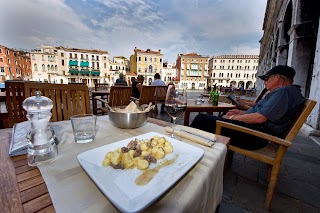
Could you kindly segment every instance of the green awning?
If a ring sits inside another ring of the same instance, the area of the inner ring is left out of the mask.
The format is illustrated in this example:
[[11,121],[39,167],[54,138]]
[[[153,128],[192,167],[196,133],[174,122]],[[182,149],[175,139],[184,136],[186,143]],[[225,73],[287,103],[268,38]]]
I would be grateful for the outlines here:
[[79,72],[79,70],[69,70],[69,72],[67,73],[74,74],[78,74]]
[[94,75],[100,75],[100,71],[92,71],[91,74]]
[[76,60],[74,61],[70,60],[69,62],[69,66],[78,66],[78,61]]
[[83,61],[81,61],[80,64],[81,67],[88,67],[89,66],[89,62]]
[[87,74],[96,75],[100,75],[100,71],[80,71],[80,74]]

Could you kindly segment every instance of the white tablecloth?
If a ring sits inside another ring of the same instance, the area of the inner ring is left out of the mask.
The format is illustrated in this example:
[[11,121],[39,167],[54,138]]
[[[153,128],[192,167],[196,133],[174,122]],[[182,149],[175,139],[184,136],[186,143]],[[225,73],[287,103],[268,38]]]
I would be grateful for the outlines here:
[[[47,165],[41,165],[39,168],[47,186],[54,206],[57,212],[117,212],[119,211],[104,195],[81,167],[77,159],[77,155],[85,151],[101,146],[146,133],[151,132],[157,132],[166,135],[165,128],[151,123],[147,123],[143,126],[136,129],[126,130],[115,127],[110,123],[108,116],[99,116],[97,122],[98,128],[98,132],[94,141],[87,144],[75,144],[73,137],[71,123],[70,121],[66,121],[51,123],[51,126],[55,129],[57,137],[60,141],[59,147],[59,155],[57,160]],[[204,156],[200,162],[160,198],[144,211],[147,212],[215,212],[217,206],[221,202],[223,190],[223,177],[224,161],[227,149],[224,144],[217,143],[211,148],[200,145],[193,142],[182,139],[184,141],[198,147],[202,148],[205,152]]]

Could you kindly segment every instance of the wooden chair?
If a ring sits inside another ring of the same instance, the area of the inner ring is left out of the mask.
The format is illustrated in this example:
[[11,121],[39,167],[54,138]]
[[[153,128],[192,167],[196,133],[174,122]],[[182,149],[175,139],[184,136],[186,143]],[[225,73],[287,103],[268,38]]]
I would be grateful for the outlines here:
[[108,83],[95,83],[95,91],[103,90],[107,90],[111,88],[110,87]]
[[11,129],[13,127],[15,123],[19,123],[27,120],[26,116],[27,112],[23,109],[22,104],[25,98],[26,98],[25,93],[25,84],[29,82],[25,81],[22,81],[9,80],[5,81],[6,99],[6,103],[8,115],[8,124]]
[[35,83],[31,82],[26,84],[25,85],[25,91],[26,97],[34,96],[35,91],[40,91],[43,96],[50,98],[53,102],[52,116],[51,121],[56,121],[69,120],[72,115],[81,114],[91,114],[90,108],[88,87],[86,85],[76,84],[61,84],[39,83]]
[[[131,98],[132,100],[136,102],[139,107],[145,105],[149,105],[150,102],[152,102],[152,104],[155,104],[155,96],[156,86],[147,86],[143,85],[142,88],[139,99],[132,97]],[[153,115],[153,111],[150,115],[152,116]]]
[[[100,98],[95,98],[98,100],[102,102],[102,103],[106,103],[110,106],[112,107],[115,106],[127,106],[130,102],[130,100],[132,92],[132,87],[128,86],[112,86],[110,90],[109,100],[107,101],[104,100]],[[103,106],[102,111],[105,113],[109,112],[108,111],[108,109],[104,107]]]
[[[157,107],[157,104],[165,104],[166,95],[167,95],[168,86],[156,86],[155,94],[154,98],[155,106]],[[156,110],[157,108],[154,110],[154,114],[156,114],[157,110]]]
[[216,134],[221,134],[221,128],[227,128],[246,133],[262,138],[266,139],[270,141],[268,145],[261,149],[252,151],[243,149],[230,145],[229,145],[228,149],[235,152],[242,154],[262,162],[267,163],[269,167],[268,181],[268,185],[265,202],[264,209],[269,210],[271,203],[272,198],[280,169],[282,160],[287,149],[292,143],[292,141],[296,136],[301,127],[314,107],[317,101],[307,99],[304,104],[304,106],[296,120],[284,139],[279,138],[271,135],[240,126],[220,121],[217,121],[216,126]]
[[128,86],[128,84],[126,83],[114,83],[114,86]]

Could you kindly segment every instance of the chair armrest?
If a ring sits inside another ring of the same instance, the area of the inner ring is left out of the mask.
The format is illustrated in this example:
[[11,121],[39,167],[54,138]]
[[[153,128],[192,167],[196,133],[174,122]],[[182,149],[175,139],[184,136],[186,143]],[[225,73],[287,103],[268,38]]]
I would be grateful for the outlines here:
[[109,102],[100,98],[96,97],[94,97],[96,100],[109,104]]
[[283,145],[288,147],[292,145],[292,143],[291,142],[269,134],[261,132],[248,128],[233,124],[221,121],[216,121],[216,134],[221,134],[221,127],[226,128],[241,132],[256,136],[260,138],[266,139],[278,144]]
[[134,97],[130,97],[130,101],[139,102],[140,99]]

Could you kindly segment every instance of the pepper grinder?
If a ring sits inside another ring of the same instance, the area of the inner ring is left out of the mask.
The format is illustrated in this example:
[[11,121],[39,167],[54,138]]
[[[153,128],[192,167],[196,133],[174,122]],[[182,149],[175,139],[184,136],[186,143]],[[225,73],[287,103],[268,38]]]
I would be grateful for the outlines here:
[[33,166],[37,166],[44,163],[49,163],[55,160],[58,156],[58,152],[54,130],[50,127],[49,122],[52,114],[51,110],[53,106],[52,100],[46,97],[42,96],[40,91],[36,91],[34,96],[28,98],[23,101],[23,107],[27,112],[27,117],[31,122],[31,128],[27,134],[28,144],[28,153],[27,157],[28,161],[28,165]]

